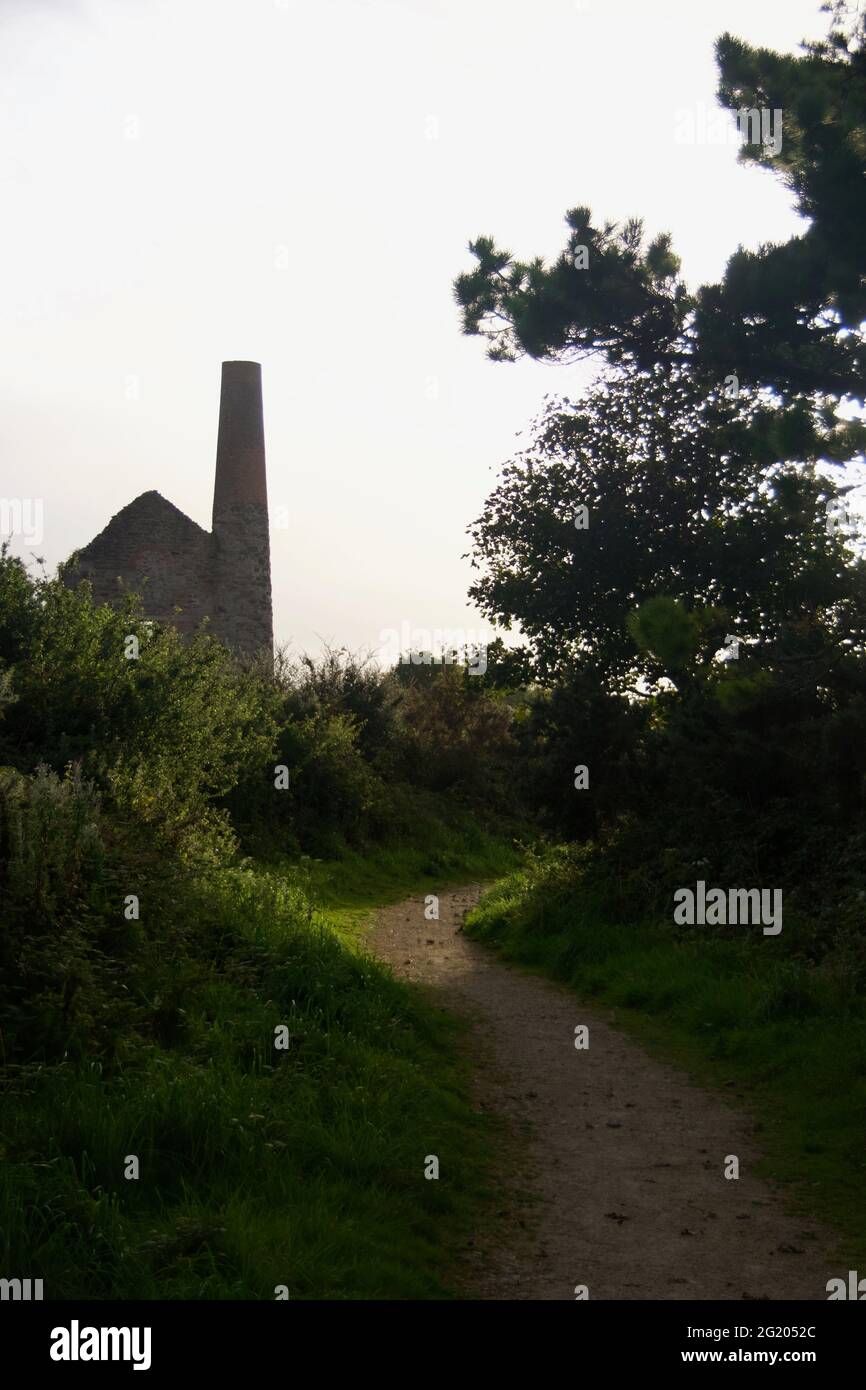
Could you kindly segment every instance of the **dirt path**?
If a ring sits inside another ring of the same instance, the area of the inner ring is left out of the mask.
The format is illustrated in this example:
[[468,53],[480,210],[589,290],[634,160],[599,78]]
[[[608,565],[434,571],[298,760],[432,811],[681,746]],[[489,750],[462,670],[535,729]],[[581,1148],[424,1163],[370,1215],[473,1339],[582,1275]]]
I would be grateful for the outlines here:
[[[440,895],[439,921],[426,921],[423,896],[377,912],[367,942],[402,977],[432,986],[435,1002],[472,1020],[469,1044],[474,1064],[476,1105],[505,1119],[511,1137],[503,1173],[503,1204],[493,1231],[466,1249],[465,1296],[477,1299],[574,1300],[576,1285],[586,1285],[590,1299],[826,1299],[826,1280],[844,1272],[828,1234],[806,1218],[790,1214],[773,1190],[753,1176],[755,1120],[691,1083],[683,1073],[651,1057],[610,1023],[611,1010],[587,1005],[559,986],[508,966],[459,931],[463,915],[481,893],[472,887]],[[589,1049],[575,1049],[575,1026],[589,1026]],[[723,1177],[728,1154],[739,1157],[739,1180]]]

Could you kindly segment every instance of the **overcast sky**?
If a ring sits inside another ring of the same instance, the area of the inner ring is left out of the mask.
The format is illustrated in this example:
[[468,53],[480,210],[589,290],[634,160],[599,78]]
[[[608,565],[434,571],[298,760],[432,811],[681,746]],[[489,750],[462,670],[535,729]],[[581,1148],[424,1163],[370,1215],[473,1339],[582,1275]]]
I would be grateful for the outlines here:
[[593,372],[527,362],[509,366],[486,361],[481,340],[461,337],[450,282],[469,262],[466,241],[485,231],[519,255],[556,255],[564,241],[564,210],[587,203],[599,219],[642,216],[650,234],[669,228],[690,284],[718,278],[735,246],[788,237],[797,226],[789,195],[771,175],[737,165],[734,144],[682,141],[682,111],[692,111],[698,138],[714,110],[713,40],[725,28],[751,42],[788,50],[827,27],[816,0],[668,0],[101,0],[0,0],[0,250],[3,332],[0,336],[0,498],[43,498],[45,537],[37,547],[16,536],[15,552],[37,551],[51,567],[93,537],[124,504],[153,487],[209,529],[221,360],[240,357],[262,361],[271,505],[288,509],[288,524],[271,532],[276,634],[302,651],[330,643],[373,649],[386,628],[481,629],[467,602],[466,529],[547,392],[577,392]]

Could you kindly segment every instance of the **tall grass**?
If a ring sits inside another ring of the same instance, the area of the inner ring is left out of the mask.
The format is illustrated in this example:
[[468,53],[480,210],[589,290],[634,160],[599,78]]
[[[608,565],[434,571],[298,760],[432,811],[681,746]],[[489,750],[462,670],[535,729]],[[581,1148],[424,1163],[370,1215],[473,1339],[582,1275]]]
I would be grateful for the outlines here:
[[[448,1295],[446,1273],[459,1235],[479,1214],[487,1139],[482,1122],[469,1108],[453,1046],[455,1025],[435,1016],[373,960],[345,942],[288,873],[233,869],[216,873],[199,882],[189,902],[213,945],[213,962],[186,963],[175,981],[169,960],[151,979],[158,1036],[130,1038],[122,1065],[83,1060],[22,1068],[6,1078],[0,1208],[3,1271],[44,1279],[46,1298],[274,1298],[276,1286],[286,1285],[292,1298],[427,1298]],[[440,1180],[424,1179],[425,1156],[434,1152],[441,1162]],[[290,1032],[288,1050],[275,1050],[275,1029],[284,1023]],[[139,1178],[126,1178],[130,1156],[138,1158]]]

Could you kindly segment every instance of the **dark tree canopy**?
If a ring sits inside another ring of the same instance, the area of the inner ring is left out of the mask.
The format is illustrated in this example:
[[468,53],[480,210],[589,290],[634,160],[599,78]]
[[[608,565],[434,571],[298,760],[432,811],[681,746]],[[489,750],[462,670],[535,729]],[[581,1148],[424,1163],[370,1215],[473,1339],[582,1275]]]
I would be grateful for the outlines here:
[[866,633],[862,568],[847,549],[842,531],[827,526],[827,504],[836,489],[809,465],[778,464],[771,440],[762,453],[752,446],[762,407],[703,393],[688,372],[657,369],[646,373],[611,373],[576,405],[551,399],[535,426],[533,443],[508,464],[472,530],[475,567],[482,571],[469,593],[486,617],[506,628],[518,622],[535,655],[537,673],[551,675],[578,665],[593,667],[610,688],[624,688],[639,675],[653,679],[670,672],[649,652],[640,652],[627,624],[633,611],[659,594],[682,603],[699,625],[696,660],[708,663],[730,635],[768,646],[794,624],[818,625],[829,642],[863,643]]

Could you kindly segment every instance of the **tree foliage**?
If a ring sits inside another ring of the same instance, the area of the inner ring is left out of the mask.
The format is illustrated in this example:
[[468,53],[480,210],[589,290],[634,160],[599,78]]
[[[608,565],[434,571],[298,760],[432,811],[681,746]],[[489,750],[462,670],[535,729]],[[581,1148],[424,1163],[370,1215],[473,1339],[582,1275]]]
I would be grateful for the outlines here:
[[576,206],[565,214],[568,233],[564,249],[550,265],[543,258],[519,259],[486,234],[469,243],[475,266],[457,277],[454,287],[465,333],[486,336],[490,358],[504,362],[525,354],[542,360],[567,361],[589,355],[634,372],[686,369],[706,393],[719,388],[732,373],[748,396],[768,394],[798,440],[797,458],[845,462],[863,452],[864,427],[836,413],[840,403],[864,402],[866,368],[862,327],[866,314],[866,254],[862,233],[866,212],[866,20],[862,14],[846,29],[843,5],[835,5],[827,39],[794,57],[751,47],[727,34],[717,42],[721,103],[733,112],[748,109],[782,111],[782,150],[774,156],[768,144],[745,144],[740,156],[771,171],[791,188],[808,229],[783,244],[733,252],[722,281],[690,291],[681,275],[669,232],[647,240],[639,217],[620,224],[596,221],[588,206]]
[[[828,507],[836,495],[836,486],[807,463],[774,463],[775,446],[756,448],[762,406],[704,394],[685,371],[612,374],[577,403],[551,399],[535,424],[531,444],[507,465],[472,529],[473,563],[480,573],[469,592],[489,619],[507,628],[518,624],[533,654],[536,674],[546,678],[579,665],[593,668],[610,688],[632,688],[638,680],[680,679],[688,666],[711,663],[729,635],[767,648],[797,625],[814,628],[828,648],[843,643],[860,649],[866,636],[864,571],[841,530],[828,524]],[[651,643],[636,641],[631,615],[659,595],[683,605],[693,629],[688,662],[664,660]]]

